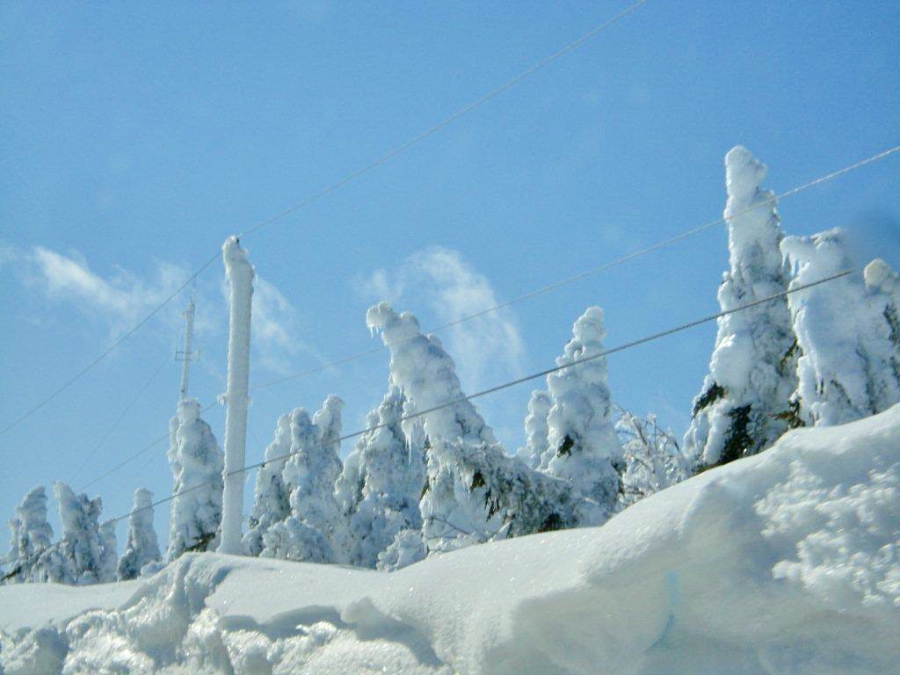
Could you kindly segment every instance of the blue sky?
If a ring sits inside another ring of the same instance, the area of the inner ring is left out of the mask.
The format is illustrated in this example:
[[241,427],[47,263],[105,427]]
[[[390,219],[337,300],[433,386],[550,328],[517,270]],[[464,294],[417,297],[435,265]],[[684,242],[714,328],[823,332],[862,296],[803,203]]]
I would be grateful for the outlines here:
[[[580,36],[627,5],[605,1],[592,3],[109,3],[3,3],[0,7],[0,252],[1,428],[92,360],[220,246],[224,238],[293,205],[404,142]],[[365,308],[383,296],[418,315],[425,329],[601,264],[720,216],[724,201],[723,154],[743,143],[771,167],[766,185],[779,192],[900,143],[900,5],[892,2],[651,2],[623,22],[387,164],[244,241],[259,275],[251,380],[259,383],[376,346],[364,325]],[[468,392],[551,365],[570,335],[572,322],[591,303],[605,309],[611,346],[717,310],[715,290],[728,258],[723,228],[443,334]],[[0,513],[6,519],[29,487],[62,479],[80,486],[165,432],[178,396],[179,365],[171,358],[180,338],[183,295],[87,376],[1,439]],[[781,203],[785,231],[804,235],[838,226],[852,233],[864,258],[881,255],[900,268],[900,155]],[[655,412],[680,434],[707,367],[715,331],[712,324],[609,359],[613,398],[639,413]],[[345,430],[357,430],[386,387],[387,357],[381,354],[254,393],[247,460],[259,460],[279,415],[299,405],[314,410],[330,392],[346,399]],[[227,317],[218,262],[198,279],[198,345],[203,354],[193,373],[192,393],[208,405],[224,388]],[[90,489],[103,497],[107,516],[125,513],[139,485],[163,497],[172,487],[163,444]],[[479,406],[511,451],[518,447],[530,385],[481,400]],[[224,412],[217,406],[206,415],[221,442]],[[167,509],[155,516],[164,537]]]

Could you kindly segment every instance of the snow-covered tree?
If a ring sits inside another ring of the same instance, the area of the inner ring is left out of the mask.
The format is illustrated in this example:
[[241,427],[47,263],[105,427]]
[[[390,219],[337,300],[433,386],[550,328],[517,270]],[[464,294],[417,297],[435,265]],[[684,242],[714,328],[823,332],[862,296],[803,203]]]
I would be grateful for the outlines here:
[[644,498],[690,477],[691,473],[691,463],[681,450],[675,437],[671,432],[660,427],[655,416],[651,415],[645,418],[640,418],[623,409],[615,427],[624,451],[625,472],[622,477],[623,488],[621,498],[622,506],[628,506]]
[[[867,266],[863,275],[855,274],[791,294],[789,298],[795,331],[801,352],[798,365],[799,382],[793,400],[803,422],[809,425],[838,425],[883,411],[900,400],[900,321],[898,317],[898,277],[884,261],[876,260]],[[781,246],[797,273],[791,287],[807,285],[853,267],[842,231],[835,229],[809,237],[786,237]]]
[[486,540],[562,527],[572,522],[572,508],[568,484],[531,471],[520,459],[507,456],[473,405],[464,398],[453,362],[436,337],[422,335],[416,318],[408,313],[398,314],[385,302],[370,308],[367,313],[367,326],[381,332],[383,342],[391,351],[391,381],[401,388],[406,398],[405,415],[421,414],[428,476],[419,508],[423,519],[423,537],[430,551],[452,549]]
[[36,563],[45,549],[51,545],[53,531],[47,520],[47,496],[44,486],[37,486],[28,492],[21,503],[16,509],[14,518],[10,519],[11,541],[8,559],[10,562],[9,567],[4,576],[5,580],[11,583],[35,580],[33,572]]
[[345,513],[349,514],[351,546],[350,562],[355,565],[375,568],[380,553],[390,546],[400,531],[421,529],[421,518],[418,504],[425,482],[425,470],[421,449],[409,443],[401,425],[405,400],[400,389],[394,385],[387,393],[379,407],[367,416],[367,427],[371,429],[361,437],[354,452],[347,459],[338,492],[346,495],[342,500]]
[[547,376],[547,382],[552,404],[547,416],[548,434],[548,447],[540,461],[545,473],[569,482],[585,500],[578,506],[577,515],[579,525],[599,525],[614,514],[621,489],[620,473],[624,470],[622,450],[615,432],[608,381],[608,370],[602,341],[606,333],[603,323],[603,313],[599,307],[590,307],[574,324],[573,337],[565,347],[563,355],[557,358],[557,365],[566,367]]
[[117,573],[119,580],[128,580],[137,578],[148,563],[154,563],[160,560],[160,551],[157,537],[153,524],[152,493],[143,487],[135,491],[133,507],[129,517],[129,527],[127,543],[123,554],[118,563]]
[[290,514],[286,519],[271,526],[263,535],[263,556],[324,563],[346,563],[349,558],[346,523],[335,495],[335,484],[342,471],[340,456],[341,412],[343,401],[336,396],[329,396],[322,407],[311,420],[305,409],[297,408],[291,415],[291,455],[285,464],[282,475],[285,487],[289,492]]
[[552,405],[552,400],[547,392],[539,390],[533,390],[528,405],[528,413],[525,420],[526,444],[519,450],[518,455],[531,469],[538,469],[541,465],[541,461],[549,446],[549,428],[547,419]]
[[407,529],[398,532],[392,543],[382,552],[378,555],[376,568],[382,571],[394,571],[425,559],[427,555],[427,550],[420,530]]
[[265,463],[259,470],[257,474],[255,493],[255,501],[248,530],[243,539],[245,551],[252,556],[259,556],[264,548],[263,536],[273,524],[285,520],[290,513],[289,492],[282,478],[286,457],[291,451],[291,415],[282,415],[277,421],[274,440],[266,449],[264,455]]
[[173,493],[185,492],[174,498],[171,510],[170,539],[165,559],[172,561],[186,551],[202,551],[215,550],[222,513],[222,505],[224,456],[208,424],[200,418],[200,403],[194,399],[182,399],[178,405],[178,414],[170,421],[170,447],[168,454],[174,477]]
[[68,485],[59,482],[54,485],[54,493],[58,506],[60,520],[62,524],[62,536],[59,542],[45,551],[36,564],[36,580],[70,584],[91,584],[103,581],[107,572],[108,559],[104,560],[104,544],[98,520],[102,510],[102,502],[100,498],[89,499],[86,494],[76,495]]
[[118,561],[116,529],[114,520],[110,519],[100,525],[100,535],[102,547],[100,567],[98,575],[98,579],[100,583],[110,583],[116,581],[117,577],[117,565]]
[[[719,318],[716,344],[701,392],[694,400],[692,421],[684,441],[685,452],[702,467],[716,466],[767,448],[790,427],[799,424],[788,403],[795,386],[797,350],[786,298],[782,298]],[[783,236],[772,192],[759,188],[768,170],[742,146],[736,146],[725,156],[727,200],[724,216],[727,220],[730,270],[724,274],[717,296],[721,309],[728,310],[786,291],[789,283],[789,268],[778,249]]]

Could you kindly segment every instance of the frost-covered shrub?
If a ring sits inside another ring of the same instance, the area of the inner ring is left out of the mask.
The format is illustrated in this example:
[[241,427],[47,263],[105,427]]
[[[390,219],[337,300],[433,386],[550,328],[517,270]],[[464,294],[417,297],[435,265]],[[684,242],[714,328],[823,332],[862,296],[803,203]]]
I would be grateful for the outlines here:
[[602,309],[590,306],[574,325],[572,338],[565,347],[563,355],[557,358],[557,366],[568,366],[547,376],[547,382],[552,404],[547,414],[548,446],[542,457],[541,466],[546,473],[570,483],[584,500],[577,507],[577,522],[581,525],[599,525],[615,512],[620,490],[620,473],[624,470],[622,452],[613,424],[606,357],[597,357],[604,351],[602,340],[605,336]]
[[125,549],[118,563],[117,573],[119,580],[128,580],[137,578],[145,566],[160,560],[160,551],[157,536],[154,529],[153,522],[152,493],[143,487],[135,491],[133,508],[130,515],[128,537]]
[[44,550],[51,545],[53,531],[47,520],[47,496],[44,486],[37,486],[28,492],[20,505],[16,508],[14,518],[10,519],[11,543],[8,559],[11,565],[4,575],[8,583],[34,581],[33,573],[35,564]]
[[625,471],[622,477],[623,490],[620,500],[623,506],[628,506],[652,494],[688,478],[691,474],[690,462],[681,450],[672,432],[661,428],[653,414],[645,418],[640,418],[627,411],[623,411],[615,427],[624,452]]
[[406,398],[405,415],[420,414],[427,478],[420,506],[423,523],[423,537],[429,551],[448,550],[483,541],[562,527],[573,522],[570,489],[566,483],[534,472],[520,460],[507,455],[473,405],[464,398],[453,362],[436,337],[422,335],[416,318],[408,313],[398,314],[385,302],[368,309],[367,322],[370,328],[379,330],[391,353],[391,381],[401,388]]
[[100,529],[100,534],[102,545],[102,550],[100,568],[98,576],[100,583],[110,583],[117,580],[117,565],[118,561],[117,540],[115,525],[115,521],[111,519],[101,524]]
[[[796,385],[796,366],[797,350],[786,299],[782,298],[719,318],[715,348],[701,393],[694,400],[692,421],[684,441],[685,452],[704,467],[716,466],[767,448],[787,429],[799,423],[790,406],[789,399]],[[724,274],[717,296],[721,309],[728,310],[786,291],[789,283],[789,268],[778,249],[783,236],[772,192],[759,188],[768,170],[742,146],[736,146],[725,156],[727,199],[724,215],[727,220],[730,270]]]
[[340,456],[341,412],[343,401],[335,396],[329,396],[312,420],[303,408],[294,409],[290,419],[291,444],[290,457],[283,466],[282,481],[289,494],[290,516],[268,528],[262,535],[264,556],[322,563],[348,562],[347,528],[335,495],[335,484],[342,471]]
[[418,502],[424,486],[425,470],[421,449],[409,442],[401,426],[405,400],[400,389],[393,385],[377,409],[368,414],[367,426],[370,430],[360,438],[355,451],[346,460],[338,492],[344,495],[343,502],[344,512],[349,516],[351,548],[350,563],[366,567],[375,567],[381,553],[392,544],[400,531],[422,528]]
[[177,415],[170,421],[170,447],[168,454],[174,477],[173,494],[188,490],[174,498],[171,509],[170,538],[166,559],[171,562],[186,551],[202,551],[215,550],[222,516],[222,505],[224,456],[208,424],[200,418],[200,403],[194,399],[184,399],[179,402]]
[[[866,267],[864,275],[855,274],[791,294],[789,300],[798,342],[802,353],[798,365],[799,381],[793,399],[805,424],[831,426],[841,424],[883,411],[900,400],[900,316],[898,312],[898,277],[885,262],[876,259]],[[853,267],[842,231],[835,229],[809,237],[787,237],[781,245],[797,272],[792,287],[809,284]]]

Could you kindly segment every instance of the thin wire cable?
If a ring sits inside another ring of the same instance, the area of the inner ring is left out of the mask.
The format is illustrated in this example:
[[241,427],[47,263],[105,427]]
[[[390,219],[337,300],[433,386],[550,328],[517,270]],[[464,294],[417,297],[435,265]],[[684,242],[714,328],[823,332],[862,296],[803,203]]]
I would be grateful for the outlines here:
[[[739,312],[845,277],[859,270],[849,269],[808,284],[798,286],[740,306],[703,317],[648,336],[631,341],[570,363],[559,365],[461,397],[430,408],[403,416],[397,421],[404,422],[468,401],[495,393],[560,371],[579,366],[585,363],[636,347],[718,319]],[[149,510],[172,501],[176,498],[211,485],[214,481],[205,482],[186,488],[138,509],[133,509],[128,513],[110,520],[117,523],[130,517],[134,513],[144,510]],[[263,467],[267,464],[283,461],[302,451],[293,451],[222,474],[225,478]],[[389,423],[381,423],[343,436],[331,442],[343,442],[389,426]],[[323,447],[324,443],[301,450],[306,452]],[[58,545],[61,540],[41,550],[40,554]],[[1,564],[16,562],[20,558],[11,558]],[[6,579],[15,574],[15,570],[7,575]]]
[[[648,247],[615,259],[596,267],[515,297],[507,301],[438,326],[427,332],[438,332],[475,319],[579,281],[609,269],[675,244],[725,223],[750,211],[791,197],[811,188],[828,182],[887,157],[900,151],[900,145],[898,145],[781,193],[766,199],[757,204],[739,211],[727,217],[722,217],[686,231],[673,237],[656,243]],[[389,347],[381,345],[305,370],[255,385],[249,389],[255,391],[259,390],[318,373],[328,369],[383,352]]]
[[[170,432],[166,433],[155,439],[138,451],[94,479],[78,488],[78,492],[83,492],[88,488],[99,482],[137,459],[170,437]],[[201,414],[213,408],[218,403],[214,402],[200,410]]]
[[[472,103],[454,113],[437,124],[338,181],[320,190],[304,200],[277,214],[255,224],[241,234],[239,238],[245,237],[302,209],[382,165],[450,125],[564,56],[576,50],[593,38],[646,4],[648,0],[640,0],[582,36]],[[219,251],[195,272],[169,296],[165,299],[142,320],[93,361],[45,398],[0,430],[1,437],[53,400],[90,371],[143,326],[216,260],[219,255]]]
[[110,437],[115,430],[128,413],[170,361],[171,357],[167,355],[163,361],[129,402],[110,426],[105,434],[87,455],[74,473],[67,482],[71,484]]
[[649,0],[640,0],[598,26],[579,38],[521,73],[477,100],[464,107],[418,135],[342,179],[322,189],[301,202],[273,216],[254,225],[239,236],[242,237],[249,235],[308,206],[322,197],[340,188],[376,168],[382,165],[472,112],[564,56],[576,50],[596,36],[641,8]]
[[194,280],[214,262],[219,256],[218,252],[205,263],[159,304],[146,316],[138,323],[118,339],[107,349],[71,378],[0,431],[0,436],[4,435],[41,409],[79,380],[145,325]]

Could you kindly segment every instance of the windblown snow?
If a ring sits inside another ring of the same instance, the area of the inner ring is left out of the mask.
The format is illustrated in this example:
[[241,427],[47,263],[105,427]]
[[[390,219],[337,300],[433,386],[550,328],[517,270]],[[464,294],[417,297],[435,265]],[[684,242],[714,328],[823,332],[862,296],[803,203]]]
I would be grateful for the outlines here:
[[900,659],[900,404],[880,414],[844,425],[790,431],[767,451],[703,473],[638,502],[599,527],[539,534],[455,550],[389,573],[327,565],[203,553],[185,555],[151,578],[87,587],[29,584],[0,587],[0,673],[217,673],[254,674],[310,673],[479,674],[680,674],[895,673]]

